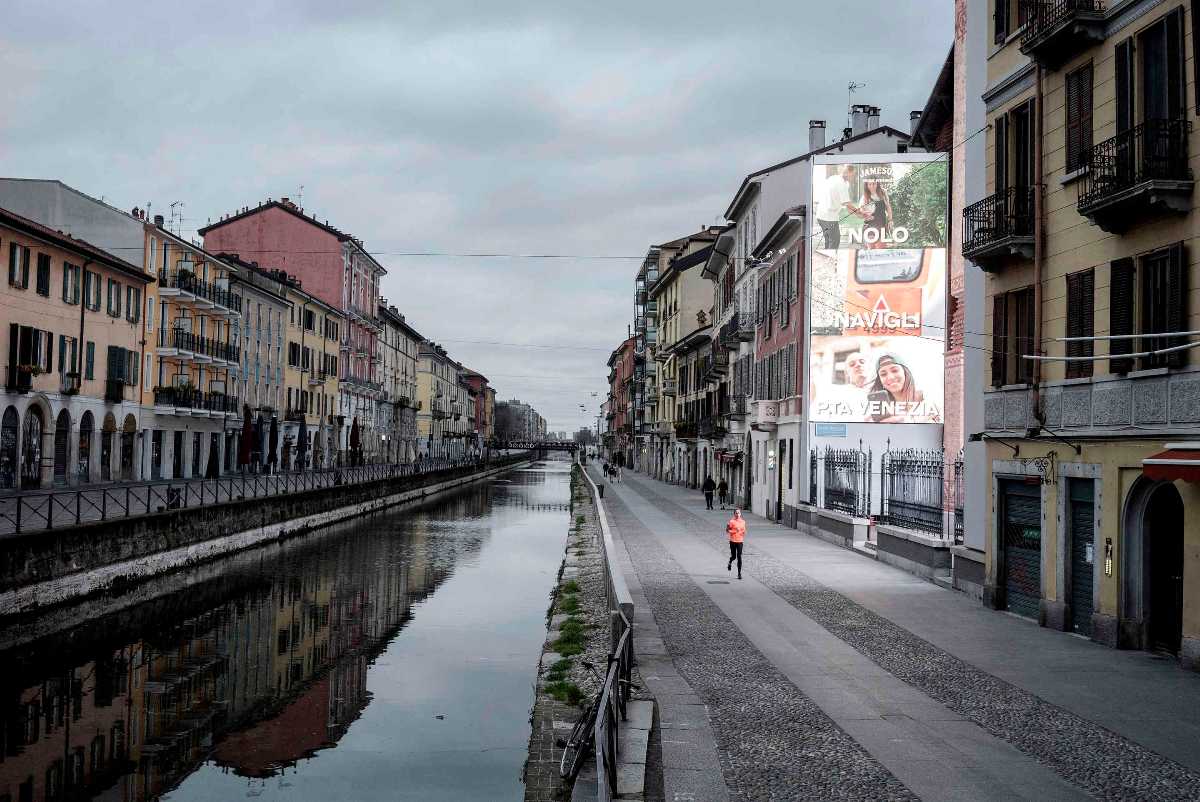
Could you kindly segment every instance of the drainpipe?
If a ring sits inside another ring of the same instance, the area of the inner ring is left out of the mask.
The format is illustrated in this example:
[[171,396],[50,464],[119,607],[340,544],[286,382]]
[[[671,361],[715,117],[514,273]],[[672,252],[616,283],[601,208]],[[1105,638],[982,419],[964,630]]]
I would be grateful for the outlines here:
[[[1039,356],[1043,355],[1042,344],[1043,319],[1044,205],[1043,159],[1043,73],[1041,65],[1037,63],[1035,70],[1034,118],[1032,122],[1034,133],[1034,299],[1035,310],[1034,331],[1034,353]],[[1032,401],[1034,417],[1040,427],[1045,425],[1045,417],[1040,398],[1040,387],[1042,376],[1042,360],[1034,360],[1032,388]]]

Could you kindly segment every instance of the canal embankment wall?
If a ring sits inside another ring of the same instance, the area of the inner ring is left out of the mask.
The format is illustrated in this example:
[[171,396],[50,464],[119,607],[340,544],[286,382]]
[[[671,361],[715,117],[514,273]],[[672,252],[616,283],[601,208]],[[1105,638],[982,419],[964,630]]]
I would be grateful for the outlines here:
[[533,462],[526,454],[496,460],[483,469],[476,466],[318,489],[274,497],[233,501],[196,508],[163,511],[127,518],[82,524],[71,528],[0,538],[0,619],[25,615],[105,593],[123,593],[132,586],[156,576],[199,565],[229,554],[303,535],[326,526],[404,505],[423,502],[438,494],[484,480]]

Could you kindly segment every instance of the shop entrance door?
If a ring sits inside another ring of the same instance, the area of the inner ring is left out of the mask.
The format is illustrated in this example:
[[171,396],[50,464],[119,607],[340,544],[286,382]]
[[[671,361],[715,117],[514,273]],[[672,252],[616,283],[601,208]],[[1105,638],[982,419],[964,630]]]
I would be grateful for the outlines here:
[[1075,632],[1090,636],[1092,631],[1091,620],[1093,609],[1093,584],[1095,557],[1094,536],[1094,480],[1077,480],[1070,481],[1069,512],[1070,527],[1070,589],[1072,625]]
[[1002,539],[1005,595],[1007,609],[1019,615],[1036,619],[1039,615],[1041,592],[1041,557],[1040,486],[1016,481],[1006,481],[1002,487],[1001,535]]
[[1183,504],[1178,492],[1173,485],[1163,484],[1151,497],[1146,514],[1146,522],[1143,530],[1149,553],[1149,617],[1148,640],[1151,649],[1178,654],[1181,648],[1184,549],[1183,544]]

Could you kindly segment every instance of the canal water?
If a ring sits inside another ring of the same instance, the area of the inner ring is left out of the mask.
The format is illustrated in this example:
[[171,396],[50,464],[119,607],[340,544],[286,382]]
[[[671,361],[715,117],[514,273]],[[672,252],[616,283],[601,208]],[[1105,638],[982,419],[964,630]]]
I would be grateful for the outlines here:
[[545,633],[545,614],[569,526],[569,462],[550,460],[411,510],[365,518],[256,553],[238,554],[190,585],[186,574],[171,578],[186,588],[0,653],[0,802],[72,800],[346,800],[520,800],[536,667]]

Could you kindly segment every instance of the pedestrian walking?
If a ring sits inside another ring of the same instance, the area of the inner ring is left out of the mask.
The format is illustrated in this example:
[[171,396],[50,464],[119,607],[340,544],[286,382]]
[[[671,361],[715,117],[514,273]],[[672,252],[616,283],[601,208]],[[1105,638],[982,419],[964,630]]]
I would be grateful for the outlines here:
[[703,483],[701,488],[706,502],[706,509],[713,510],[713,498],[716,484],[710,474],[708,475]]
[[717,486],[717,492],[721,510],[725,510],[728,497],[728,484],[725,478],[722,478]]
[[738,579],[742,580],[742,555],[746,529],[746,522],[741,516],[740,509],[735,509],[734,514],[727,524],[727,531],[730,549],[730,555],[726,570],[731,572],[733,563],[736,559],[738,570]]

